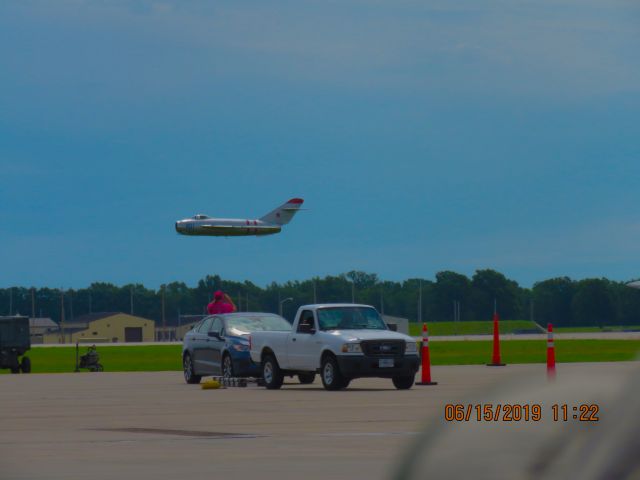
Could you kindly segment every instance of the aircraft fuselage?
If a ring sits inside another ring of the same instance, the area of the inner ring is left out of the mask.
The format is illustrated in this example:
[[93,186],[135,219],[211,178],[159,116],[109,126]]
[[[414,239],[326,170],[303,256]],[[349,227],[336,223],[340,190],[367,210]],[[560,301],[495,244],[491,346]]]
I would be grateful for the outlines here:
[[269,213],[258,219],[214,218],[204,214],[197,214],[192,217],[180,220],[175,223],[175,229],[179,234],[195,236],[261,236],[279,233],[283,225],[288,224],[304,202],[302,198],[292,198]]
[[281,231],[281,225],[272,224],[256,219],[227,219],[206,217],[202,219],[191,218],[181,220],[176,222],[175,227],[177,232],[184,235],[203,236],[255,236],[275,234]]

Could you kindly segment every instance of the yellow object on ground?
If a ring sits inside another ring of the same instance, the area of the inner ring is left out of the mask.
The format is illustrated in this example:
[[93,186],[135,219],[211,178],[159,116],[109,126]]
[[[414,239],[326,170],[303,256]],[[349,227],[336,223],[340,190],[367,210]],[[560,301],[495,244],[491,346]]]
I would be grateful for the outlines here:
[[222,387],[221,383],[215,380],[209,380],[202,383],[201,386],[202,389],[216,389],[225,388],[223,387]]

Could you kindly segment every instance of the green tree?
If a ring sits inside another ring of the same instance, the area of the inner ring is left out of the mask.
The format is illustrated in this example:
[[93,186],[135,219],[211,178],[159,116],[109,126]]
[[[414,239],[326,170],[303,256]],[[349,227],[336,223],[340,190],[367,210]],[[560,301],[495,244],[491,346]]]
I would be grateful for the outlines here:
[[476,319],[481,320],[486,320],[491,319],[494,309],[494,302],[497,302],[498,312],[503,319],[514,319],[522,316],[522,311],[520,303],[519,286],[515,281],[509,280],[501,273],[490,269],[477,270],[472,279],[472,304]]
[[640,325],[640,289],[627,287],[626,283],[620,282],[612,282],[610,285],[616,312],[616,323],[622,325]]
[[364,289],[372,287],[378,283],[378,276],[375,274],[370,274],[365,272],[359,271],[351,271],[345,274],[346,278],[353,282],[356,288],[360,289]]
[[603,279],[587,279],[578,282],[575,293],[572,300],[572,315],[574,324],[579,325],[594,325],[602,327],[604,325],[612,322],[615,318],[615,311],[613,303],[613,299],[607,281]]
[[573,323],[572,314],[572,302],[575,289],[575,283],[569,277],[560,277],[538,282],[534,284],[533,291],[534,319],[543,326],[549,323],[560,325],[570,325]]
[[433,288],[433,319],[441,321],[450,321],[454,319],[454,302],[460,302],[460,316],[461,320],[468,319],[472,319],[471,305],[470,305],[472,285],[470,279],[464,275],[450,271],[441,271],[436,274],[436,281]]

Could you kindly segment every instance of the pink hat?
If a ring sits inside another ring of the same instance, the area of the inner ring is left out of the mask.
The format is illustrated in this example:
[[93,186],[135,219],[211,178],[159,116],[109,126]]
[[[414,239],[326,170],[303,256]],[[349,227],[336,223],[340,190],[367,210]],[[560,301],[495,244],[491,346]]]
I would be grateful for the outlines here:
[[214,299],[218,300],[223,298],[224,295],[222,291],[220,290],[219,290],[214,293]]

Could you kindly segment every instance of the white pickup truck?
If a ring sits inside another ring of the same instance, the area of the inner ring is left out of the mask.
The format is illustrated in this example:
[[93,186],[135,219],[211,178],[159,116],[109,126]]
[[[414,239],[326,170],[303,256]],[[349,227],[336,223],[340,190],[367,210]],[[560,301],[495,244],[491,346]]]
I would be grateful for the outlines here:
[[312,383],[318,371],[326,390],[337,390],[346,388],[352,379],[363,377],[374,377],[391,378],[396,389],[409,389],[414,383],[415,374],[420,366],[416,342],[412,337],[389,330],[375,308],[367,305],[349,304],[316,304],[300,306],[290,332],[272,331],[253,332],[250,337],[250,354],[254,363],[261,365],[265,387],[271,390],[282,387],[284,375],[298,375],[302,383]]

